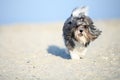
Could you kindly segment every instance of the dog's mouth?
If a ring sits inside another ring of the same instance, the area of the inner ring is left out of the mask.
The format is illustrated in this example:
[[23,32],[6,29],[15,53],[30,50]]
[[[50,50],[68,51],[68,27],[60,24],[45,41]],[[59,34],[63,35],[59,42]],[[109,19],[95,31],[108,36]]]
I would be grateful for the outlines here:
[[83,31],[78,29],[76,29],[74,33],[76,35],[74,36],[81,37],[83,36]]
[[83,28],[81,28],[81,26],[77,28],[75,33],[76,33],[77,36],[80,37],[84,36],[84,32],[85,32]]
[[86,36],[83,34],[86,32],[81,32],[80,30],[76,30],[74,34],[77,41],[79,41],[81,37],[82,37]]
[[84,35],[81,33],[78,34],[79,38],[80,37]]

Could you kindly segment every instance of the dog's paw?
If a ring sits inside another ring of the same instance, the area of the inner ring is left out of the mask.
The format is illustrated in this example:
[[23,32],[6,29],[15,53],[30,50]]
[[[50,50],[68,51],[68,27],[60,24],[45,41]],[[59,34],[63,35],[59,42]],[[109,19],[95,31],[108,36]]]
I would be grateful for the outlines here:
[[72,59],[79,60],[80,59],[80,55],[79,57],[78,52],[74,51],[70,51],[71,60]]

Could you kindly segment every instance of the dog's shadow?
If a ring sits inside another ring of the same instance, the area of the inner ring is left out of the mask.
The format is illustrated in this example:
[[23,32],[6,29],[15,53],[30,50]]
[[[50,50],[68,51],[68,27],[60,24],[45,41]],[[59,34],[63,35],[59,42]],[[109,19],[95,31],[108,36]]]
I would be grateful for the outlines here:
[[70,55],[67,53],[66,52],[64,48],[60,48],[60,47],[54,45],[50,45],[47,49],[47,51],[48,53],[53,55],[58,56],[64,59],[71,59]]

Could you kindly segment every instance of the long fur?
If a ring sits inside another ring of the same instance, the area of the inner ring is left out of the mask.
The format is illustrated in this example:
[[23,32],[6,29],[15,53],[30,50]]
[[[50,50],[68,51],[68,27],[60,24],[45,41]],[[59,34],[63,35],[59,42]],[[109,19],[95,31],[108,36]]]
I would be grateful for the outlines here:
[[[65,21],[63,28],[63,35],[65,44],[69,51],[73,51],[77,44],[78,45],[80,46],[77,48],[86,48],[89,44],[90,42],[95,40],[101,33],[102,32],[98,29],[96,27],[93,22],[91,18],[87,16],[85,10],[86,12],[86,8],[84,7],[80,8],[75,8],[72,13],[70,17]],[[78,32],[81,30],[83,32]]]

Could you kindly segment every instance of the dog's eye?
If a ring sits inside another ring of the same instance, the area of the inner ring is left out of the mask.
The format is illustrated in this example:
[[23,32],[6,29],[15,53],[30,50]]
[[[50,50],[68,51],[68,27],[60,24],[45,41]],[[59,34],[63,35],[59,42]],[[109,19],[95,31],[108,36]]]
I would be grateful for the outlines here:
[[85,28],[87,28],[86,24],[84,27]]

